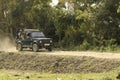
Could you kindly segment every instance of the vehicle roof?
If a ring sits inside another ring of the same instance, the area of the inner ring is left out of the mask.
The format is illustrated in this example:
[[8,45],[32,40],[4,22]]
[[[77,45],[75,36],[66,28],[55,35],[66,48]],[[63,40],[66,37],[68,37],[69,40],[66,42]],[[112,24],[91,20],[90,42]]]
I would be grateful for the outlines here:
[[24,29],[24,32],[31,32],[40,31],[38,29]]

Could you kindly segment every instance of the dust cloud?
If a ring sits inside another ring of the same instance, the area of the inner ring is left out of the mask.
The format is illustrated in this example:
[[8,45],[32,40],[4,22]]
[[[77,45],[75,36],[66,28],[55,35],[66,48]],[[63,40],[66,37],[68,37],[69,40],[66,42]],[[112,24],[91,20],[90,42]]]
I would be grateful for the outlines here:
[[5,36],[1,35],[3,36],[0,35],[0,51],[7,52],[17,52],[17,50],[16,50],[14,42],[10,39],[10,37]]

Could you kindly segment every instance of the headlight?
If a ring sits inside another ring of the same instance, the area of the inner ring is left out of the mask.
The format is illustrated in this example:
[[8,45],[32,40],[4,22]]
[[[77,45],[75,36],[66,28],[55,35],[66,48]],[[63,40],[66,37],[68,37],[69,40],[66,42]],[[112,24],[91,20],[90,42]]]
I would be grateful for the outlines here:
[[42,43],[42,41],[39,42]]
[[52,43],[52,40],[50,40],[50,43]]

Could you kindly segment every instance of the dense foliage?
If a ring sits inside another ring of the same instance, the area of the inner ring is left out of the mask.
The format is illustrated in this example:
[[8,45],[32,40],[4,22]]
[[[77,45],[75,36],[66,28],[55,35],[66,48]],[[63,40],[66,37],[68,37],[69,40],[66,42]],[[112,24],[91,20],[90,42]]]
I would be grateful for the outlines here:
[[83,50],[94,49],[94,48],[103,50],[104,47],[111,47],[113,50],[115,46],[116,46],[120,45],[120,0],[59,0],[59,3],[56,5],[51,5],[52,1],[53,0],[0,0],[0,32],[12,33],[10,35],[15,36],[16,31],[21,28],[35,28],[39,29],[45,33],[48,37],[52,37],[55,43],[55,47],[62,47],[60,48],[70,47],[71,49],[75,48],[79,50]]

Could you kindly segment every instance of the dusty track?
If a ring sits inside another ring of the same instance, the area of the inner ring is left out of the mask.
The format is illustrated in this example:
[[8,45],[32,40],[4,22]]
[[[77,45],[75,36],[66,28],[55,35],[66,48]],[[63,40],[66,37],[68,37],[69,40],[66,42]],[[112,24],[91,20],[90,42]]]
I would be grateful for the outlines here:
[[[39,51],[41,52],[37,52],[37,54],[43,54],[52,55],[65,56],[81,56],[92,57],[99,58],[112,59],[120,59],[120,54],[119,53],[115,53],[101,52],[93,52],[85,51],[87,52],[73,51],[54,51],[50,52],[44,51]],[[30,51],[26,51],[24,52],[28,54],[29,53],[35,54],[33,53],[35,52]]]
[[[39,50],[41,51],[37,52],[37,54],[44,54],[51,55],[66,56],[81,56],[92,57],[99,58],[112,59],[120,59],[120,53],[115,53],[101,52],[97,52],[83,51],[85,52],[81,51],[55,51],[49,52],[43,49],[44,50]],[[3,51],[5,52],[16,52],[17,53],[18,52],[15,47],[10,47],[12,48],[7,48],[7,49]],[[36,54],[35,52],[34,52],[30,50],[26,50],[19,53],[32,54]]]

